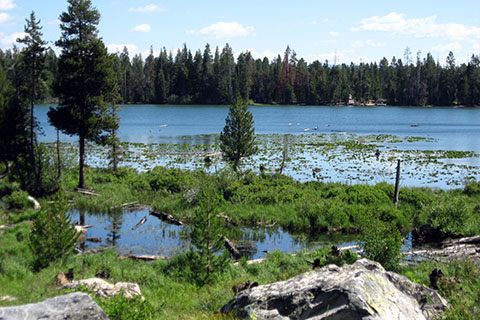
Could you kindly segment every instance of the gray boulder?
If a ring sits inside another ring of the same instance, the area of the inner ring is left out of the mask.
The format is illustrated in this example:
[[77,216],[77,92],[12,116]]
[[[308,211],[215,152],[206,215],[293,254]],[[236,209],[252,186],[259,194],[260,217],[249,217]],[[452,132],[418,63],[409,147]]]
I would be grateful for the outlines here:
[[310,319],[314,320],[327,319],[340,319],[344,320],[357,319],[411,320],[418,319],[433,319],[447,307],[447,303],[436,291],[414,283],[402,276],[391,272],[386,272],[380,264],[366,259],[361,259],[355,263],[341,268],[334,265],[330,265],[318,270],[300,275],[288,280],[267,285],[257,287],[238,293],[231,301],[221,308],[221,312],[233,314],[242,319]]
[[0,320],[35,320],[39,319],[46,320],[78,320],[82,319],[89,320],[108,320],[107,316],[104,312],[88,294],[82,293],[73,293],[49,299],[39,303],[10,307],[6,307],[0,308]]

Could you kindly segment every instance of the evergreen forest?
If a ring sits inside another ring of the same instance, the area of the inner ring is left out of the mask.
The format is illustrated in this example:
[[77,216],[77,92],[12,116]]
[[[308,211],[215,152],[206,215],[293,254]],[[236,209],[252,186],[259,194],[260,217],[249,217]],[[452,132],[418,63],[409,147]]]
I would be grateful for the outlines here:
[[[231,104],[238,93],[244,100],[260,104],[295,104],[318,105],[373,104],[425,106],[431,105],[442,106],[461,105],[472,106],[480,104],[480,56],[474,54],[468,63],[457,64],[454,55],[451,51],[443,62],[436,59],[429,53],[424,58],[419,51],[415,57],[407,46],[403,58],[383,59],[379,62],[353,64],[336,64],[329,61],[314,61],[310,63],[299,57],[288,45],[283,55],[270,60],[266,58],[256,60],[249,51],[241,52],[236,59],[233,49],[227,44],[222,48],[212,48],[207,43],[204,49],[193,52],[185,45],[175,53],[163,48],[156,57],[152,49],[145,59],[139,53],[131,57],[126,47],[121,53],[110,54],[120,95],[120,103],[127,104]],[[54,90],[54,79],[58,79],[58,58],[52,49],[45,52],[45,76],[39,99],[45,103],[58,103]],[[0,63],[12,83],[18,68],[14,68],[20,58],[20,49],[15,48],[0,52]]]

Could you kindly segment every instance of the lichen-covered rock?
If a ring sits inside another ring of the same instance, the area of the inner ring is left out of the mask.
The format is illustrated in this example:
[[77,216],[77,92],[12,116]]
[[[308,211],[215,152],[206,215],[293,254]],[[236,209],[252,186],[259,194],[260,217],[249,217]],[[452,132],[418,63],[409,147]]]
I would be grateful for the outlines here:
[[93,291],[97,296],[105,298],[109,298],[117,294],[123,294],[127,298],[131,298],[134,296],[139,296],[144,299],[139,288],[138,284],[125,282],[119,282],[113,285],[102,279],[98,278],[92,278],[88,279],[80,280],[68,283],[63,286],[64,289],[77,289],[83,286],[85,286]]
[[104,311],[93,301],[89,295],[84,293],[72,293],[70,294],[49,299],[39,303],[10,307],[6,307],[0,308],[0,320],[38,320],[42,319],[55,320],[69,320],[80,319],[103,320],[108,320],[108,318]]
[[447,303],[436,291],[414,283],[404,277],[391,272],[386,272],[380,264],[362,258],[352,265],[345,266],[341,268],[334,265],[330,265],[316,271],[303,274],[288,280],[267,285],[256,287],[239,293],[231,301],[221,308],[222,313],[232,313],[243,319],[283,319],[287,320],[300,319],[341,319],[345,320],[356,319],[381,319],[386,320],[395,319],[399,320],[432,319],[446,308]]

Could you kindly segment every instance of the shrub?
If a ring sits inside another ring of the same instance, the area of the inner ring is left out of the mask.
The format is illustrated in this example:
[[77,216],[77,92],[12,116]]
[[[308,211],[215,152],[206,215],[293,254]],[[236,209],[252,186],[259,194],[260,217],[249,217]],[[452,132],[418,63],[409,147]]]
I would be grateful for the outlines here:
[[33,207],[33,202],[28,199],[28,193],[24,191],[20,190],[18,191],[13,191],[10,195],[6,196],[5,196],[1,199],[4,201],[8,208],[13,209],[20,209],[24,208]]
[[480,183],[476,181],[472,181],[472,182],[467,183],[464,188],[464,193],[470,196],[480,194]]
[[461,236],[465,234],[465,230],[467,226],[467,222],[471,214],[464,198],[454,198],[445,200],[441,199],[424,208],[424,210],[427,216],[427,224],[431,226],[434,229],[438,230],[446,236]]
[[76,231],[74,226],[70,222],[70,218],[66,212],[66,207],[62,204],[56,204],[49,208],[40,211],[34,220],[29,239],[29,245],[34,258],[33,267],[36,272],[48,266],[51,262],[64,257],[72,253],[74,249],[80,234]]
[[127,298],[120,294],[116,294],[112,298],[103,300],[99,299],[96,299],[100,306],[108,316],[112,320],[137,320],[152,319],[153,309],[151,305],[145,300],[142,300],[140,296],[135,296],[131,298]]
[[387,270],[396,270],[401,256],[402,236],[396,227],[388,223],[383,222],[374,218],[363,222],[362,230],[359,243],[361,248],[363,249],[363,257],[379,262]]

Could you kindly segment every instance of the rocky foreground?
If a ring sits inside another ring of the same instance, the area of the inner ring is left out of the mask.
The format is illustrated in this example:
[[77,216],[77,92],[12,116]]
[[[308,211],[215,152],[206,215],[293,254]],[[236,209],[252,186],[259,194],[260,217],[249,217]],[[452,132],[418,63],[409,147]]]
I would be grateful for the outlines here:
[[[340,319],[345,320],[364,319],[372,320],[380,319],[415,320],[434,319],[446,309],[447,303],[436,291],[412,282],[406,278],[395,273],[385,271],[380,264],[366,259],[361,259],[351,265],[340,267],[332,265],[300,275],[285,281],[254,287],[239,292],[231,301],[221,308],[221,313],[230,314],[242,319],[283,319],[287,320],[304,319],[318,320],[325,319]],[[78,319],[108,319],[104,312],[86,293],[73,293],[67,295],[50,299],[40,303],[13,307],[0,308],[0,320],[29,320],[46,319],[55,320]],[[97,279],[88,279],[100,293],[110,292],[113,285],[109,285],[106,292]],[[133,295],[140,295],[139,290],[134,290]],[[76,285],[77,280],[66,285]]]

